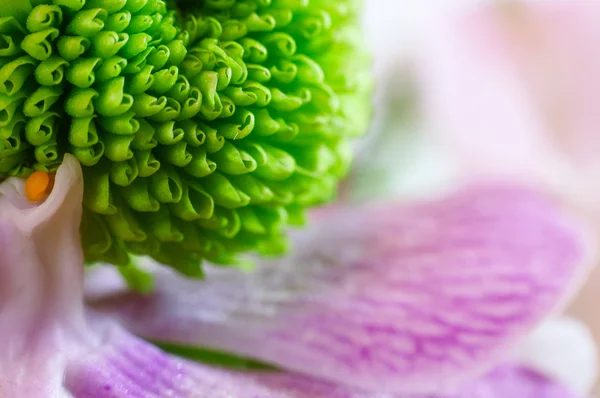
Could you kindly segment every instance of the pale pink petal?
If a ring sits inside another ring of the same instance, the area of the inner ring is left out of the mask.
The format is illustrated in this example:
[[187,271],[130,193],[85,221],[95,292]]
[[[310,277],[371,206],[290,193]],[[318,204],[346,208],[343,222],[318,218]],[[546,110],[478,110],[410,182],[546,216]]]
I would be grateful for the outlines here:
[[298,234],[293,255],[283,259],[262,262],[255,273],[247,274],[227,269],[209,269],[206,281],[186,280],[166,270],[156,272],[157,291],[151,296],[122,295],[95,301],[97,308],[115,314],[132,331],[147,338],[220,348],[258,358],[292,370],[364,388],[388,391],[437,391],[468,379],[486,370],[490,364],[506,354],[508,347],[557,306],[579,280],[578,276],[586,264],[587,248],[582,228],[548,200],[521,189],[506,187],[489,187],[469,190],[435,203],[412,206],[391,205],[351,208],[333,208],[321,214],[308,231]]
[[64,355],[56,355],[64,346],[76,346],[68,341],[83,327],[83,303],[82,299],[83,259],[80,246],[79,231],[83,185],[79,166],[73,158],[68,157],[56,176],[55,188],[46,201],[38,205],[28,202],[22,192],[23,185],[21,180],[13,179],[0,184],[0,396],[29,397],[62,397],[60,387],[61,377],[60,368],[64,360]]

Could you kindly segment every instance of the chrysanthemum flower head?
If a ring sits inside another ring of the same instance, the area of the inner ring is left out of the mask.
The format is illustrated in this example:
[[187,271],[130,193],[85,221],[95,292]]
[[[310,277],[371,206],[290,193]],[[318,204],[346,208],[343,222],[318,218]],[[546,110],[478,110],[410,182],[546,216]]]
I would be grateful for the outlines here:
[[305,208],[331,200],[350,159],[348,139],[364,131],[369,115],[368,59],[362,48],[356,1],[261,0],[241,1],[83,0],[12,1],[0,4],[0,179],[54,172],[66,153],[74,154],[84,168],[85,189],[82,228],[85,260],[127,265],[131,254],[150,255],[188,275],[200,276],[202,259],[224,264],[235,264],[237,253],[251,251],[274,255],[285,250],[284,227],[302,223]]

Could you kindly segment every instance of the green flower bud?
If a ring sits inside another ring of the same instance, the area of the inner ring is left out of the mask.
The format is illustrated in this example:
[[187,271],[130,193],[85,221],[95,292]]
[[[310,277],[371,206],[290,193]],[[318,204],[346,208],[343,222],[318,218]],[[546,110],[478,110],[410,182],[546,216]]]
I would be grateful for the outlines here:
[[[238,254],[251,251],[271,255],[286,249],[285,227],[304,223],[305,208],[333,199],[337,182],[349,168],[350,139],[365,130],[370,116],[369,60],[359,38],[359,9],[355,0],[38,0],[31,2],[7,0],[0,5],[0,180],[13,176],[26,177],[36,170],[54,171],[66,152],[78,157],[84,169],[84,214],[81,227],[83,248],[87,262],[101,261],[129,267],[131,254],[149,255],[190,277],[202,277],[202,260],[242,267]],[[123,268],[123,276],[133,284],[151,286],[135,270]]]

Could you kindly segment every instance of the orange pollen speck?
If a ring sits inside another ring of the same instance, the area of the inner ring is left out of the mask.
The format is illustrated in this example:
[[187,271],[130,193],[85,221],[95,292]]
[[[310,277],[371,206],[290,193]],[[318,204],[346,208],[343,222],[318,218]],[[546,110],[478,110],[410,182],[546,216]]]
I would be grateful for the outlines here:
[[36,171],[27,178],[25,186],[26,195],[29,200],[35,202],[41,201],[49,194],[52,189],[54,182],[54,175],[41,171]]

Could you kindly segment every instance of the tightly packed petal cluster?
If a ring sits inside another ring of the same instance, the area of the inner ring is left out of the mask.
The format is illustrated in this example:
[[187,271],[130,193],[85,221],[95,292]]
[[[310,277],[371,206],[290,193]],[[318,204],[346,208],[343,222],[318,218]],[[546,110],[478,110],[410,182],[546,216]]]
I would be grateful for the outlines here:
[[130,254],[149,255],[191,277],[202,275],[201,260],[235,265],[237,253],[249,251],[271,254],[285,251],[284,226],[302,223],[305,208],[331,200],[338,180],[346,172],[349,161],[349,138],[363,133],[369,118],[369,61],[364,52],[358,24],[359,6],[356,1],[290,0],[167,2],[160,0],[68,0],[28,1],[9,0],[0,4],[0,178],[29,175],[35,170],[54,171],[66,153],[72,153],[84,167],[85,187],[82,229],[85,259],[127,266]]

